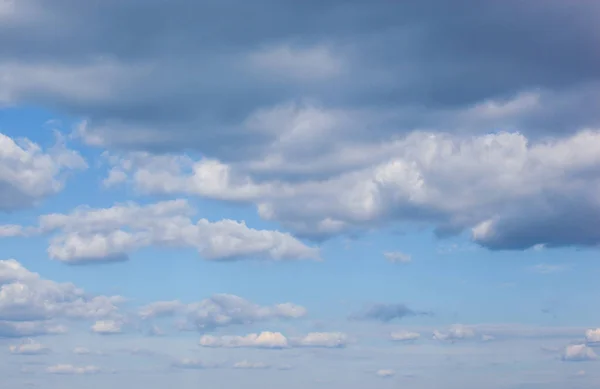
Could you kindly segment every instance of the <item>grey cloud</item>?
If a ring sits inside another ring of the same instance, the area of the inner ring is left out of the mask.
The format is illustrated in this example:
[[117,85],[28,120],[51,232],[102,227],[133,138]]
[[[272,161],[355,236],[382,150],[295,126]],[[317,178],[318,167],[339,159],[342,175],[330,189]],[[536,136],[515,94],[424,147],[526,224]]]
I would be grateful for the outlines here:
[[51,320],[84,319],[119,317],[119,305],[124,300],[119,296],[89,295],[83,290],[70,283],[59,283],[41,278],[37,273],[31,272],[15,260],[0,260],[0,331],[8,336],[24,336],[37,334],[65,332],[62,326],[51,324]]
[[402,319],[406,317],[421,315],[429,315],[431,313],[414,311],[403,304],[383,304],[379,303],[377,304],[373,304],[365,308],[361,311],[350,316],[351,319],[356,320],[374,320],[384,322],[389,322],[398,319]]
[[[537,244],[557,246],[596,246],[600,239],[593,226],[599,215],[597,202],[588,194],[596,192],[598,160],[573,168],[568,157],[556,164],[554,158],[584,129],[600,127],[600,115],[595,103],[600,96],[599,7],[595,1],[581,1],[566,7],[564,0],[550,0],[540,4],[513,0],[495,2],[426,0],[421,2],[297,1],[261,0],[253,3],[229,0],[225,2],[110,0],[98,4],[71,0],[21,0],[0,24],[0,103],[40,106],[86,120],[74,134],[88,144],[115,150],[194,152],[206,156],[222,176],[208,185],[189,172],[204,166],[186,165],[183,180],[173,179],[174,174],[152,175],[142,169],[128,177],[150,192],[182,193],[255,204],[262,218],[278,221],[297,234],[319,239],[339,233],[352,233],[395,222],[433,225],[440,237],[475,228],[474,241],[491,249],[523,249]],[[101,235],[95,241],[123,247],[99,258],[123,259],[122,254],[139,241],[137,236]],[[566,140],[542,157],[539,152],[548,136]],[[61,248],[92,242],[74,234],[55,244]],[[430,146],[421,148],[396,141],[417,132],[409,141]],[[585,155],[596,154],[592,137]],[[122,180],[124,172],[115,172],[110,182]],[[582,146],[571,142],[570,152]]]
[[183,319],[183,329],[190,329],[200,331],[211,331],[221,327],[236,325],[250,324],[264,321],[280,319],[297,319],[305,316],[307,312],[304,307],[290,303],[283,303],[270,306],[262,306],[251,302],[238,296],[227,294],[217,294],[198,302],[186,304],[176,301],[155,302],[140,308],[139,315],[143,320],[148,320],[161,317],[175,316]]

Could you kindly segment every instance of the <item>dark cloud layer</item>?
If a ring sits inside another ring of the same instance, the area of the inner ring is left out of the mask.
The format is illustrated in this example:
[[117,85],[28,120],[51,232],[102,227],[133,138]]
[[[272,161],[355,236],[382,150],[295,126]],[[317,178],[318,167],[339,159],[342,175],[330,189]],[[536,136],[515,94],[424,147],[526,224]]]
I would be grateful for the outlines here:
[[374,320],[384,322],[389,322],[394,320],[412,316],[425,315],[429,315],[431,313],[415,311],[402,304],[387,304],[377,303],[366,307],[361,311],[350,316],[350,320]]

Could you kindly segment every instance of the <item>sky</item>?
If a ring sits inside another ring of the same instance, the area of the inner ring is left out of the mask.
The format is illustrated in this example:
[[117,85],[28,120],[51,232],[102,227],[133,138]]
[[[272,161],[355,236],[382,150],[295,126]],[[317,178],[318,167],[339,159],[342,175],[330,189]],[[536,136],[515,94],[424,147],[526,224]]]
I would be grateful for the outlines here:
[[600,295],[598,249],[600,235],[600,3],[593,0],[500,1],[214,0],[0,0],[0,374],[3,388],[234,388],[347,389],[404,387],[418,389],[591,389],[600,386],[600,313],[594,296]]

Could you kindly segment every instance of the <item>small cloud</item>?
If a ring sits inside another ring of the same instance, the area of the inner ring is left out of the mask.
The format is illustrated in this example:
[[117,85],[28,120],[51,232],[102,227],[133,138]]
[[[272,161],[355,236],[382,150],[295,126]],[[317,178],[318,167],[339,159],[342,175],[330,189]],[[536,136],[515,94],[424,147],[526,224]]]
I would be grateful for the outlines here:
[[271,366],[265,363],[261,362],[251,362],[247,360],[243,360],[245,361],[238,362],[233,365],[233,368],[238,369],[267,369],[271,367]]
[[250,348],[279,349],[296,347],[319,348],[342,348],[346,346],[348,342],[348,338],[345,334],[337,332],[313,332],[301,337],[288,338],[280,332],[267,332],[255,333],[242,336],[221,336],[205,335],[200,338],[200,346],[204,347],[219,348]]
[[598,357],[593,350],[584,344],[579,344],[575,345],[570,345],[565,348],[562,359],[565,361],[589,361],[594,360]]
[[473,329],[460,324],[455,324],[457,325],[452,326],[448,331],[444,332],[436,330],[433,333],[433,339],[441,341],[448,341],[452,342],[454,341],[461,340],[470,339],[475,337],[476,333]]
[[101,371],[99,367],[93,366],[92,365],[79,367],[68,364],[61,364],[57,365],[46,367],[46,372],[53,374],[76,375],[93,374],[98,373]]
[[390,335],[390,339],[394,341],[405,342],[412,341],[416,340],[420,338],[420,334],[415,332],[401,331],[397,331],[399,332],[392,332]]
[[384,256],[390,263],[403,264],[410,263],[412,260],[411,256],[407,254],[397,251],[395,252],[384,252]]
[[196,370],[200,369],[213,368],[217,366],[216,364],[212,364],[206,363],[200,360],[184,358],[176,361],[171,364],[172,367],[180,369],[189,369]]
[[77,347],[73,349],[73,353],[79,355],[96,355],[100,356],[101,355],[106,355],[102,352],[98,351],[93,351],[83,347]]
[[529,268],[531,272],[532,271],[541,274],[549,274],[562,272],[568,270],[568,267],[564,265],[539,264]]
[[585,334],[586,339],[586,343],[594,345],[596,344],[600,345],[600,328],[596,328],[598,329],[588,329]]
[[396,373],[392,370],[386,369],[381,369],[376,372],[377,377],[378,376],[384,378],[390,378],[394,376],[395,374]]
[[26,355],[35,355],[48,354],[51,350],[41,344],[29,339],[28,341],[24,342],[19,345],[13,345],[9,346],[9,350],[11,354]]
[[122,329],[121,328],[121,323],[113,320],[102,320],[100,321],[96,321],[94,325],[91,328],[92,332],[99,334],[104,335],[116,334],[121,333]]
[[481,340],[484,342],[487,342],[495,340],[495,337],[491,335],[487,335],[485,334],[481,336]]

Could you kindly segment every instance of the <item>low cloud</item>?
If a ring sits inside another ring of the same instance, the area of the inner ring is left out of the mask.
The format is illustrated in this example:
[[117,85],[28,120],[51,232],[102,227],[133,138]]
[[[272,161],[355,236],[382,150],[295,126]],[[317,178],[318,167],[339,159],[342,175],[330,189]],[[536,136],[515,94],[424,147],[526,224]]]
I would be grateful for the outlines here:
[[430,315],[431,313],[414,311],[403,304],[383,304],[380,303],[376,304],[372,304],[366,307],[360,312],[351,315],[350,320],[372,320],[384,322],[389,322],[394,320],[412,316]]
[[18,345],[13,345],[9,346],[9,350],[11,354],[26,355],[38,355],[47,354],[52,351],[47,347],[30,339],[29,340]]
[[578,344],[574,345],[570,345],[566,347],[563,353],[562,359],[565,361],[573,361],[575,362],[596,360],[597,356],[595,352],[584,344]]
[[348,338],[345,334],[336,332],[328,333],[310,333],[302,337],[295,337],[289,338],[278,332],[262,332],[257,334],[255,333],[242,336],[220,336],[204,335],[200,340],[201,347],[224,348],[252,348],[279,349],[299,347],[316,348],[342,348],[346,346],[348,342]]

